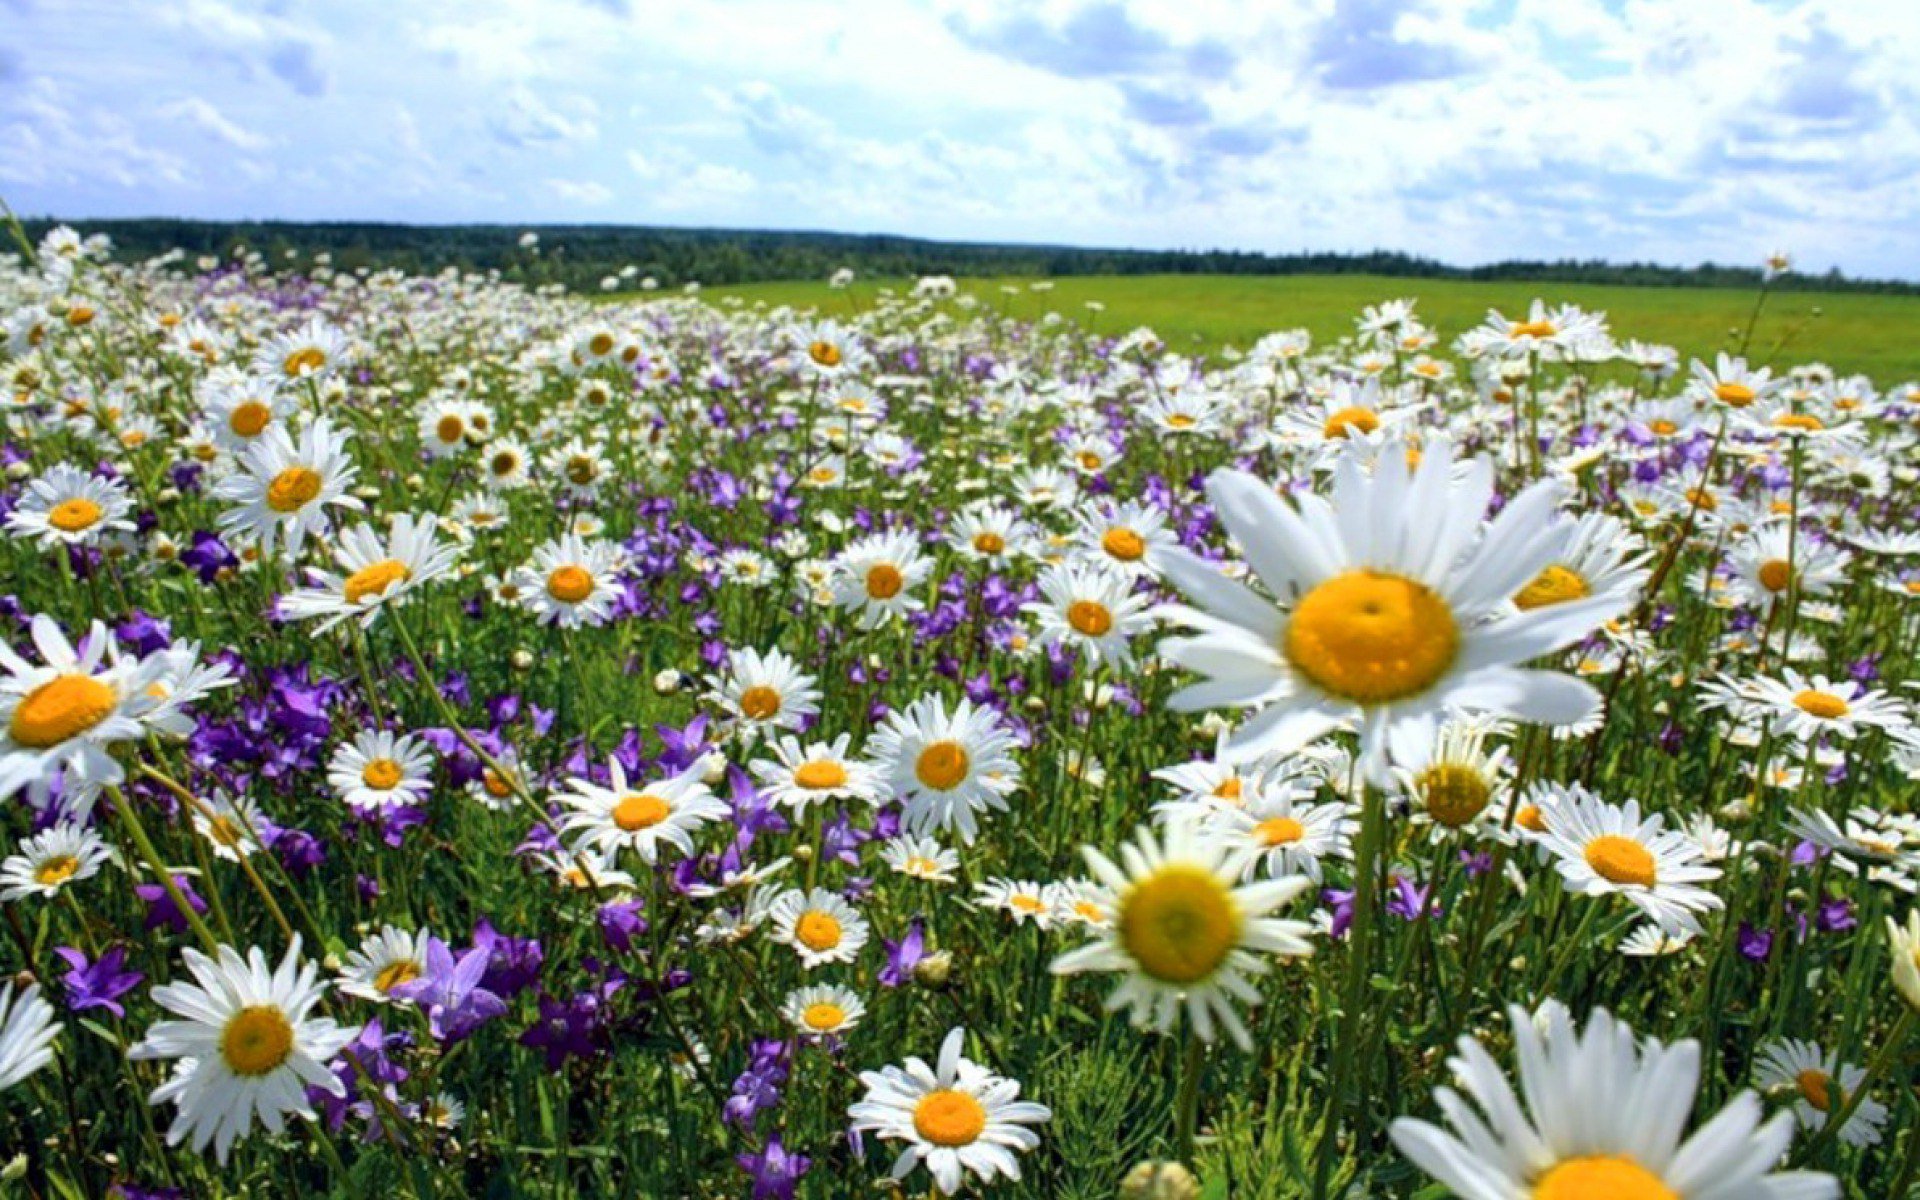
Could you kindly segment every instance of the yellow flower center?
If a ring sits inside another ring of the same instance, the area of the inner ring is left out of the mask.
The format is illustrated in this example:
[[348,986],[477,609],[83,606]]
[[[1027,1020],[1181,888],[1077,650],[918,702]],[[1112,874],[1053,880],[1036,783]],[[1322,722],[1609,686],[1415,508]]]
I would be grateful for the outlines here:
[[585,486],[593,482],[599,472],[596,462],[590,457],[582,455],[574,455],[568,461],[565,472],[570,482],[577,486]]
[[373,987],[382,994],[390,994],[395,987],[412,981],[420,976],[422,970],[410,960],[402,960],[390,964],[381,970],[373,980]]
[[1262,846],[1275,847],[1296,843],[1304,839],[1305,829],[1301,822],[1291,817],[1274,817],[1259,822],[1252,831],[1253,836]]
[[802,1013],[802,1022],[807,1028],[819,1032],[834,1031],[846,1022],[846,1013],[839,1005],[829,1002],[820,1002],[809,1005]]
[[965,748],[956,741],[947,740],[930,743],[920,752],[915,765],[915,775],[923,786],[940,791],[952,790],[967,777],[970,764],[969,756]]
[[1743,408],[1753,403],[1756,397],[1754,389],[1744,384],[1736,382],[1725,382],[1717,385],[1714,390],[1715,398],[1730,407]]
[[405,564],[395,559],[386,559],[374,563],[355,572],[346,579],[343,586],[344,596],[348,603],[355,604],[368,597],[382,595],[390,586],[410,578],[410,571]]
[[1807,1103],[1817,1111],[1825,1113],[1830,1111],[1833,1099],[1832,1079],[1827,1073],[1816,1068],[1809,1068],[1798,1073],[1795,1083]]
[[1014,894],[1008,900],[1009,907],[1015,911],[1030,914],[1037,914],[1045,912],[1048,906],[1042,899],[1031,894]]
[[793,778],[798,786],[811,790],[823,790],[844,786],[848,780],[848,773],[841,763],[827,758],[803,763],[795,770]]
[[244,839],[244,834],[239,824],[227,815],[215,815],[208,824],[208,836],[217,843],[230,848],[240,845]]
[[1618,1156],[1592,1156],[1564,1160],[1546,1173],[1533,1187],[1531,1200],[1680,1200],[1679,1194],[1667,1187],[1662,1180],[1629,1158]]
[[814,340],[808,347],[809,358],[816,364],[825,367],[837,367],[843,360],[843,354],[839,347],[833,343],[825,340]]
[[441,442],[450,443],[461,440],[465,433],[465,423],[459,415],[449,413],[439,418],[435,430],[437,439]]
[[1356,433],[1364,435],[1377,431],[1380,426],[1379,417],[1373,411],[1363,407],[1354,406],[1337,410],[1326,419],[1323,426],[1323,436],[1328,439],[1345,439]]
[[1656,882],[1656,864],[1652,855],[1638,840],[1616,835],[1602,835],[1587,844],[1584,853],[1587,863],[1598,875],[1612,883],[1653,887]]
[[615,340],[610,333],[601,332],[594,334],[589,340],[589,351],[596,356],[603,357],[611,353],[614,347]]
[[923,856],[915,855],[907,858],[903,866],[904,873],[915,876],[926,877],[938,873],[938,864],[933,860]]
[[1102,548],[1110,557],[1123,561],[1132,562],[1143,558],[1147,546],[1141,535],[1127,527],[1115,527],[1108,530],[1102,537]]
[[1580,599],[1591,594],[1589,586],[1583,577],[1571,569],[1557,563],[1545,568],[1514,597],[1516,607],[1527,611]]
[[1772,423],[1777,428],[1813,432],[1822,431],[1825,427],[1818,417],[1808,414],[1783,413],[1776,416]]
[[637,793],[624,796],[614,805],[611,814],[614,824],[622,831],[632,833],[650,828],[664,822],[671,814],[671,807],[665,799],[652,793]]
[[974,536],[971,543],[974,550],[984,555],[997,555],[1003,553],[1006,547],[1005,539],[1000,535],[992,532],[983,532]]
[[1314,587],[1297,604],[1283,636],[1284,651],[1291,664],[1322,690],[1361,704],[1381,704],[1422,693],[1440,679],[1454,662],[1459,646],[1459,629],[1445,601],[1425,585],[1403,576],[1362,569],[1340,574]]
[[519,467],[519,459],[516,454],[509,452],[498,452],[490,458],[489,469],[494,476],[504,477],[512,475]]
[[362,783],[371,788],[384,791],[394,789],[401,781],[404,774],[400,764],[392,758],[380,757],[368,762],[362,770]]
[[46,887],[53,887],[66,882],[76,874],[80,865],[79,859],[71,855],[59,855],[47,859],[38,865],[34,873],[35,882]]
[[1166,984],[1192,984],[1211,978],[1239,941],[1243,918],[1227,887],[1210,871],[1176,864],[1164,866],[1133,887],[1120,902],[1117,923],[1120,944],[1147,975]]
[[1103,464],[1103,459],[1098,455],[1090,451],[1081,451],[1077,456],[1078,464],[1085,470],[1089,471],[1098,470]]
[[1780,559],[1771,559],[1762,563],[1757,572],[1758,581],[1770,592],[1779,593],[1787,590],[1793,579],[1793,568],[1788,561]]
[[99,521],[104,513],[101,506],[86,497],[73,497],[56,504],[49,510],[47,518],[49,524],[64,532],[73,533],[89,528]]
[[1185,429],[1193,427],[1197,424],[1196,418],[1188,414],[1182,413],[1173,413],[1166,418],[1166,423],[1171,427],[1177,429]]
[[8,735],[15,744],[32,749],[43,749],[58,745],[94,727],[111,715],[117,705],[117,695],[110,686],[88,675],[74,673],[59,676],[39,686],[22,699],[15,709],[9,724]]
[[1215,787],[1211,793],[1213,797],[1226,800],[1237,801],[1241,798],[1243,789],[1243,782],[1237,775],[1226,778]]
[[894,597],[901,591],[904,585],[904,577],[897,567],[889,563],[879,563],[870,568],[865,576],[865,589],[870,599],[885,600]]
[[1479,815],[1490,801],[1492,788],[1483,774],[1472,767],[1456,763],[1441,763],[1429,767],[1418,777],[1417,784],[1427,814],[1437,823],[1450,828],[1461,828]]
[[258,436],[271,421],[271,409],[265,404],[255,399],[238,404],[231,412],[228,419],[229,429],[237,436],[250,439]]
[[1524,828],[1536,833],[1546,833],[1547,827],[1543,813],[1537,805],[1528,804],[1523,806],[1515,816],[1515,823]]
[[278,1068],[292,1055],[294,1040],[293,1029],[285,1014],[275,1005],[257,1005],[243,1008],[228,1020],[220,1039],[220,1052],[227,1065],[235,1074],[245,1077],[265,1076]]
[[842,928],[840,922],[831,914],[818,910],[808,910],[801,915],[795,924],[795,937],[806,948],[817,953],[821,953],[837,947],[842,939]]
[[1662,418],[1655,418],[1647,422],[1647,429],[1657,437],[1669,437],[1678,432],[1679,428],[1675,422]]
[[326,363],[326,356],[323,350],[314,346],[307,346],[296,350],[288,355],[283,361],[283,371],[289,378],[299,378],[321,369]]
[[1509,336],[1516,339],[1522,337],[1545,338],[1554,336],[1557,331],[1555,326],[1549,321],[1543,319],[1510,323]]
[[1842,697],[1832,693],[1809,689],[1797,693],[1792,700],[1795,706],[1811,716],[1825,720],[1834,720],[1846,716],[1850,710],[1849,702]]
[[751,720],[768,720],[781,710],[781,698],[779,693],[771,687],[764,685],[757,685],[748,688],[742,693],[739,702],[742,713]]
[[987,1115],[983,1106],[974,1096],[949,1088],[926,1093],[915,1104],[913,1119],[915,1131],[926,1141],[940,1147],[956,1147],[969,1145],[976,1141],[986,1129]]
[[296,512],[315,499],[321,490],[324,481],[319,473],[305,466],[292,466],[278,473],[269,484],[266,493],[266,503],[273,511],[284,514]]
[[1067,621],[1077,632],[1089,637],[1102,637],[1112,629],[1113,619],[1111,612],[1103,605],[1094,600],[1076,600],[1068,606]]
[[594,581],[591,573],[581,566],[569,564],[555,569],[550,575],[547,582],[547,591],[553,599],[569,604],[577,604],[587,599],[594,589]]

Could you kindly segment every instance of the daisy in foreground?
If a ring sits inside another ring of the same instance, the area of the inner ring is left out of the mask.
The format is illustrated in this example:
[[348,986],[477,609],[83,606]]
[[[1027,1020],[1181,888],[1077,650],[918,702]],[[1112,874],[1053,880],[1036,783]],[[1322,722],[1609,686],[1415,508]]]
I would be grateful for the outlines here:
[[1592,896],[1620,893],[1671,935],[1700,933],[1698,913],[1723,907],[1720,897],[1698,885],[1720,878],[1721,870],[1707,865],[1702,848],[1684,831],[1666,829],[1661,814],[1643,814],[1636,800],[1617,807],[1574,784],[1548,795],[1539,805],[1539,817],[1546,829],[1536,837],[1558,858],[1558,867],[1568,890]]
[[1690,1040],[1670,1045],[1644,1039],[1600,1009],[1578,1030],[1565,1006],[1549,1001],[1538,1019],[1517,1007],[1509,1009],[1520,1070],[1519,1094],[1478,1040],[1464,1036],[1449,1066],[1479,1110],[1451,1088],[1441,1087],[1435,1097],[1454,1133],[1418,1119],[1400,1118],[1391,1125],[1391,1137],[1401,1152],[1463,1200],[1826,1200],[1840,1195],[1837,1181],[1822,1172],[1773,1172],[1791,1142],[1795,1117],[1783,1112],[1766,1121],[1761,1103],[1752,1092],[1742,1092],[1692,1137],[1682,1140],[1699,1084],[1700,1045]]
[[957,1194],[969,1172],[984,1183],[999,1176],[1018,1181],[1021,1176],[1017,1153],[1037,1148],[1040,1136],[1029,1127],[1052,1120],[1047,1106],[1019,1099],[1020,1083],[998,1076],[963,1056],[965,1030],[954,1027],[944,1039],[936,1066],[910,1055],[903,1064],[859,1075],[868,1092],[847,1110],[855,1131],[876,1133],[880,1139],[908,1143],[892,1166],[891,1177],[901,1181],[923,1162],[943,1195]]
[[15,998],[15,985],[10,980],[0,991],[0,1091],[4,1091],[28,1077],[54,1058],[53,1044],[61,1029],[51,1004],[42,998],[38,985],[25,987]]
[[350,618],[358,618],[364,627],[372,624],[383,605],[396,602],[411,591],[445,574],[459,558],[460,547],[440,543],[434,517],[402,514],[394,518],[390,534],[385,538],[366,525],[344,529],[332,550],[341,572],[309,571],[317,586],[295,590],[281,600],[281,612],[294,619],[322,617],[314,632],[323,632]]
[[1259,993],[1249,980],[1270,969],[1259,955],[1308,956],[1314,951],[1306,939],[1310,924],[1268,916],[1312,886],[1304,876],[1241,883],[1251,850],[1232,850],[1185,814],[1168,819],[1163,841],[1144,827],[1120,853],[1120,865],[1088,846],[1082,850],[1096,881],[1112,890],[1114,919],[1095,941],[1055,958],[1053,973],[1122,972],[1126,977],[1105,1003],[1108,1009],[1130,1008],[1132,1021],[1167,1033],[1182,1010],[1199,1038],[1212,1043],[1222,1025],[1242,1048],[1251,1049],[1251,1039],[1232,1002],[1259,1003]]
[[327,989],[317,981],[318,966],[302,961],[300,939],[296,936],[277,970],[256,946],[244,960],[234,948],[221,946],[218,961],[189,948],[182,953],[193,980],[153,988],[153,1001],[184,1019],[159,1021],[128,1054],[135,1059],[182,1059],[172,1077],[153,1092],[149,1103],[177,1102],[179,1111],[167,1135],[170,1146],[191,1138],[196,1153],[211,1145],[223,1165],[235,1140],[251,1130],[256,1118],[276,1135],[284,1130],[287,1113],[313,1119],[305,1089],[313,1087],[339,1097],[346,1086],[326,1065],[358,1032],[309,1014]]
[[1520,666],[1575,643],[1626,608],[1631,595],[1619,588],[1517,612],[1508,600],[1565,554],[1575,523],[1555,519],[1563,484],[1542,480],[1514,497],[1491,523],[1481,521],[1495,486],[1492,462],[1480,457],[1457,470],[1449,443],[1430,447],[1411,473],[1402,454],[1384,454],[1371,476],[1351,454],[1338,462],[1330,501],[1311,494],[1285,504],[1266,483],[1240,471],[1218,470],[1206,488],[1221,521],[1272,599],[1236,582],[1185,550],[1171,549],[1161,557],[1165,572],[1196,607],[1173,606],[1167,614],[1198,634],[1164,642],[1164,657],[1207,678],[1172,697],[1178,710],[1236,707],[1257,709],[1228,746],[1236,759],[1295,749],[1357,718],[1368,777],[1384,784],[1393,765],[1418,768],[1433,745],[1440,719],[1450,709],[1559,725],[1576,724],[1597,709],[1599,697],[1587,684],[1563,674]]

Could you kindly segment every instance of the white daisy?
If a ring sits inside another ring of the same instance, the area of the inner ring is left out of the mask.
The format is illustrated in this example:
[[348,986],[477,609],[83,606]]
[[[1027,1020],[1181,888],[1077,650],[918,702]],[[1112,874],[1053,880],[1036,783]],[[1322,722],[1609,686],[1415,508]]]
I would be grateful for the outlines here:
[[804,891],[795,887],[779,895],[767,910],[766,916],[772,927],[771,937],[775,942],[792,947],[806,968],[811,969],[834,962],[851,962],[870,938],[868,921],[840,895],[822,888]]
[[543,623],[569,629],[606,624],[618,593],[617,576],[625,567],[626,555],[615,543],[585,539],[570,532],[535,549],[529,562],[516,570],[514,578],[522,603]]
[[346,337],[317,316],[312,316],[303,326],[274,336],[262,344],[255,356],[253,368],[257,373],[289,382],[316,380],[334,372],[344,361],[347,348]]
[[1698,913],[1723,907],[1720,897],[1697,885],[1719,878],[1722,871],[1706,865],[1702,850],[1684,831],[1666,829],[1662,815],[1642,813],[1635,799],[1616,807],[1575,784],[1549,790],[1538,804],[1538,818],[1545,828],[1539,839],[1553,854],[1568,890],[1592,896],[1620,893],[1669,933],[1699,933]]
[[460,555],[459,546],[440,542],[435,517],[399,514],[393,518],[390,532],[384,539],[369,526],[361,525],[343,530],[331,549],[340,572],[311,569],[308,574],[319,586],[295,590],[280,599],[281,613],[295,620],[322,616],[314,632],[323,632],[350,618],[358,618],[362,626],[370,626],[384,606],[392,604],[450,571]]
[[128,517],[133,505],[121,480],[101,478],[64,463],[51,467],[45,474],[29,481],[6,519],[7,528],[17,537],[37,542],[43,546],[92,544],[109,532],[133,532],[134,524]]
[[889,839],[881,848],[881,859],[895,872],[928,882],[952,883],[960,866],[959,854],[951,849],[943,847],[932,838],[903,835]]
[[[1765,1092],[1785,1091],[1793,1095],[1793,1112],[1803,1129],[1817,1133],[1845,1106],[1865,1079],[1867,1071],[1857,1066],[1839,1063],[1838,1057],[1809,1042],[1789,1038],[1772,1041],[1762,1047],[1754,1067],[1754,1083]],[[1879,1144],[1889,1114],[1886,1104],[1864,1097],[1838,1132],[1839,1139],[1854,1147]]]
[[1133,664],[1128,640],[1148,628],[1147,596],[1133,593],[1132,578],[1092,565],[1061,564],[1048,568],[1037,581],[1044,600],[1023,605],[1023,611],[1036,618],[1039,625],[1039,640],[1042,645],[1060,643],[1080,649],[1092,663],[1109,663],[1121,670]]
[[4,1091],[19,1083],[52,1060],[54,1053],[53,1045],[61,1030],[53,1006],[44,999],[37,984],[28,986],[16,993],[16,984],[10,979],[0,989],[0,1091]]
[[811,806],[834,800],[856,800],[869,805],[878,804],[885,790],[874,767],[848,754],[852,735],[842,733],[832,743],[815,741],[805,746],[789,734],[769,743],[774,760],[758,759],[750,765],[754,775],[760,780],[768,800],[802,814]]
[[328,763],[328,782],[344,804],[357,809],[380,809],[396,806],[415,806],[423,803],[432,790],[433,750],[428,743],[413,736],[380,730],[358,732],[352,741],[337,748]]
[[788,994],[781,1007],[781,1014],[803,1036],[822,1037],[844,1033],[856,1026],[866,1013],[866,1006],[857,993],[842,985],[816,985],[796,989]]
[[115,641],[102,622],[94,621],[84,642],[85,652],[77,652],[51,617],[40,613],[30,624],[31,638],[43,662],[38,666],[20,657],[5,643],[0,641],[0,665],[8,674],[0,683],[0,799],[27,787],[36,802],[43,801],[61,774],[75,790],[91,791],[124,779],[124,769],[109,750],[113,745],[143,736],[139,715],[155,706],[146,691],[164,672],[166,665],[157,655],[138,660],[120,657]]
[[425,930],[411,932],[393,925],[384,925],[378,933],[370,936],[346,956],[337,975],[340,991],[379,1004],[395,1001],[392,992],[396,987],[419,979],[426,971],[426,957],[431,934]]
[[1035,881],[992,878],[976,884],[974,902],[977,906],[1006,912],[1019,924],[1032,923],[1044,930],[1053,924],[1054,906],[1046,887]]
[[562,825],[563,834],[578,835],[572,843],[576,851],[583,850],[610,857],[621,848],[635,851],[649,866],[658,862],[663,842],[689,858],[696,854],[692,835],[704,825],[727,817],[731,811],[703,782],[704,765],[698,762],[675,776],[630,786],[623,765],[616,758],[609,761],[610,786],[604,788],[580,776],[567,780],[570,791],[559,796],[570,809]]
[[762,653],[749,647],[732,652],[725,676],[709,677],[708,698],[737,720],[742,731],[754,736],[776,730],[797,730],[818,711],[821,697],[814,677],[803,672],[795,660],[776,647]]
[[995,711],[962,698],[950,712],[943,696],[930,695],[889,714],[869,746],[879,771],[903,804],[903,822],[910,834],[957,831],[963,843],[971,845],[979,833],[978,815],[984,811],[1007,811],[1007,796],[1020,786],[1020,767],[1012,755],[1016,739]]
[[833,588],[836,604],[858,613],[859,627],[870,630],[924,606],[923,601],[912,593],[930,574],[934,562],[923,553],[916,535],[909,532],[875,534],[846,547],[835,559],[836,579]]
[[213,487],[213,496],[232,505],[218,515],[221,528],[256,542],[263,553],[271,550],[277,539],[284,539],[289,554],[297,554],[310,534],[325,533],[330,527],[329,506],[361,510],[363,503],[347,492],[358,472],[346,451],[347,434],[334,431],[325,416],[305,428],[296,443],[281,426],[274,426],[238,456],[238,469]]
[[14,853],[0,863],[0,902],[11,902],[35,895],[50,899],[68,885],[93,876],[111,858],[111,851],[101,838],[91,830],[77,824],[63,822],[22,840]]

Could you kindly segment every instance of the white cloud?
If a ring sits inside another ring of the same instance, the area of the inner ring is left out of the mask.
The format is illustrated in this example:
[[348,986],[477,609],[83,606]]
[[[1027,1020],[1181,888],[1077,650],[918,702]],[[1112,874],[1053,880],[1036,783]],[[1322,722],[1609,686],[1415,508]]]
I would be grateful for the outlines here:
[[225,116],[209,102],[199,97],[188,97],[163,106],[156,111],[161,115],[172,118],[208,134],[229,146],[244,151],[259,151],[273,144],[270,138],[242,127]]

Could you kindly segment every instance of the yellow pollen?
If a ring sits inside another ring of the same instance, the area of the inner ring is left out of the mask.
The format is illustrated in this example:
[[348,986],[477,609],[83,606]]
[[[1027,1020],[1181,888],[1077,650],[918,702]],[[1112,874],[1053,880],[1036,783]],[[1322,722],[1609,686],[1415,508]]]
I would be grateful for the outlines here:
[[1851,709],[1847,700],[1835,694],[1816,690],[1804,690],[1793,696],[1793,702],[1797,708],[1810,715],[1823,720],[1834,720],[1846,716]]
[[970,764],[969,756],[965,748],[956,741],[946,740],[929,744],[920,752],[915,765],[915,775],[923,786],[940,791],[948,791],[959,785],[967,776]]
[[1322,690],[1361,704],[1387,703],[1422,693],[1440,679],[1453,664],[1459,648],[1459,629],[1445,601],[1427,586],[1403,576],[1362,569],[1340,574],[1314,587],[1297,603],[1283,636],[1283,650],[1292,665]]
[[1305,829],[1301,822],[1291,817],[1274,817],[1259,822],[1252,831],[1253,836],[1262,846],[1275,847],[1296,843],[1304,839]]
[[395,559],[385,559],[369,565],[355,572],[346,579],[343,586],[344,596],[348,603],[355,604],[368,597],[382,595],[392,586],[409,578],[411,573],[405,564]]
[[1556,335],[1556,327],[1549,321],[1543,319],[1510,323],[1509,336],[1516,339],[1521,337],[1548,338]]
[[8,736],[17,745],[31,749],[44,749],[58,745],[93,728],[113,713],[117,702],[116,692],[108,685],[86,674],[72,673],[59,676],[37,687],[19,702],[9,722]]
[[837,1029],[846,1022],[846,1013],[839,1005],[828,1002],[820,1002],[808,1006],[802,1013],[802,1023],[810,1029],[819,1032],[827,1032]]
[[1591,594],[1589,586],[1583,577],[1571,569],[1557,563],[1547,567],[1512,599],[1517,608],[1528,611],[1584,598]]
[[1102,637],[1112,629],[1113,619],[1111,612],[1103,605],[1095,601],[1077,599],[1067,608],[1067,622],[1078,632],[1089,637]]
[[1016,911],[1029,914],[1036,914],[1046,912],[1047,906],[1044,901],[1037,897],[1030,894],[1015,894],[1009,898],[1008,904],[1010,908]]
[[1758,581],[1770,592],[1779,593],[1788,589],[1793,579],[1793,569],[1788,561],[1780,559],[1771,559],[1761,564],[1757,572]]
[[880,600],[890,599],[898,594],[904,586],[904,577],[898,568],[889,563],[881,563],[869,568],[865,578],[865,590],[870,598]]
[[244,839],[243,831],[237,822],[225,815],[217,815],[209,823],[208,833],[212,840],[223,846],[231,848],[240,845]]
[[496,799],[504,799],[513,794],[513,785],[509,780],[491,769],[485,769],[483,773],[483,789],[492,797]]
[[1451,828],[1459,828],[1469,823],[1483,811],[1491,799],[1491,788],[1485,777],[1472,767],[1456,763],[1440,763],[1428,768],[1418,777],[1418,788],[1426,812],[1436,823]]
[[925,1093],[916,1103],[913,1115],[914,1128],[921,1138],[935,1146],[956,1147],[969,1145],[977,1141],[986,1128],[987,1114],[979,1100],[966,1093],[950,1089],[943,1089]]
[[811,469],[809,473],[810,480],[816,483],[830,483],[838,477],[833,468],[822,464]]
[[1653,887],[1657,880],[1655,859],[1645,847],[1633,839],[1616,835],[1603,835],[1586,844],[1584,855],[1589,865],[1598,875],[1612,883]]
[[365,786],[382,791],[391,790],[402,781],[404,774],[400,764],[391,758],[380,757],[370,760],[364,767],[362,773],[362,781]]
[[237,1075],[248,1077],[264,1076],[279,1068],[292,1055],[294,1039],[292,1026],[283,1012],[274,1005],[258,1005],[243,1008],[229,1019],[221,1035],[220,1052],[228,1067]]
[[1618,1156],[1591,1156],[1564,1160],[1543,1175],[1533,1187],[1530,1200],[1680,1200],[1679,1194],[1666,1186],[1662,1180],[1629,1158]]
[[46,887],[53,887],[64,883],[75,875],[80,866],[79,859],[70,855],[58,855],[43,861],[34,871],[35,882]]
[[798,786],[811,790],[823,790],[844,786],[848,780],[848,773],[841,763],[828,759],[821,759],[803,763],[794,772],[794,781]]
[[91,527],[101,519],[103,511],[100,505],[84,497],[72,497],[55,505],[49,510],[47,518],[49,524],[64,532],[75,533]]
[[518,469],[519,465],[518,456],[510,452],[498,452],[490,460],[489,469],[496,476],[508,476]]
[[825,367],[837,367],[843,360],[843,354],[838,346],[826,340],[815,340],[808,347],[809,358],[816,364]]
[[299,378],[323,368],[326,363],[326,355],[319,347],[307,346],[290,353],[283,361],[283,371],[289,378]]
[[1824,1113],[1829,1112],[1832,1105],[1834,1090],[1831,1077],[1825,1072],[1816,1068],[1810,1068],[1797,1073],[1795,1084],[1808,1104],[1817,1111]]
[[1818,417],[1807,414],[1783,413],[1775,417],[1772,423],[1776,428],[1813,432],[1822,431],[1825,427]]
[[228,422],[230,430],[237,436],[250,439],[259,435],[271,421],[271,409],[265,404],[256,400],[249,400],[238,405],[229,413]]
[[579,604],[590,596],[594,588],[594,579],[590,572],[578,565],[563,565],[551,572],[547,581],[547,591],[553,599],[569,604]]
[[576,486],[585,486],[593,482],[598,473],[597,465],[591,457],[583,455],[570,456],[564,471],[570,482]]
[[760,721],[769,719],[780,711],[782,704],[780,695],[774,688],[764,685],[757,685],[744,690],[738,702],[743,714],[750,719]]
[[91,323],[96,314],[92,308],[82,305],[76,305],[70,309],[67,315],[67,320],[71,326],[79,327]]
[[649,793],[637,793],[623,796],[614,806],[611,812],[613,823],[624,832],[636,832],[656,826],[668,819],[671,813],[671,806],[662,797]]
[[1685,493],[1686,499],[1701,510],[1709,512],[1717,511],[1719,502],[1717,498],[1711,491],[1697,488],[1690,488]]
[[1524,828],[1537,833],[1545,833],[1547,828],[1543,813],[1539,807],[1529,804],[1522,807],[1515,817],[1515,823]]
[[806,948],[818,954],[838,947],[842,939],[842,928],[840,922],[830,914],[819,910],[808,910],[799,917],[795,926],[795,937]]
[[273,511],[284,514],[296,512],[315,499],[321,491],[323,480],[318,472],[304,466],[294,466],[281,471],[270,481],[266,493],[266,503]]
[[1090,471],[1097,470],[1104,464],[1100,456],[1090,451],[1083,451],[1078,454],[1078,461],[1082,469]]
[[373,981],[374,988],[382,994],[390,994],[395,987],[412,981],[421,975],[420,969],[413,961],[402,960],[390,964],[381,970]]
[[1120,901],[1117,923],[1120,944],[1146,974],[1164,983],[1193,984],[1212,977],[1241,938],[1242,914],[1226,886],[1209,871],[1177,864],[1164,866],[1131,889]]
[[1717,385],[1714,390],[1715,398],[1730,407],[1743,408],[1753,403],[1756,397],[1754,389],[1744,384],[1735,382],[1725,382]]
[[1140,559],[1145,555],[1146,547],[1144,539],[1134,530],[1124,527],[1115,527],[1108,530],[1102,537],[1102,548],[1109,556],[1122,561],[1132,562]]
[[938,865],[934,860],[921,856],[915,855],[906,859],[903,865],[903,869],[906,874],[917,876],[932,876],[938,872]]
[[1223,799],[1237,801],[1241,798],[1243,789],[1242,780],[1237,776],[1230,776],[1217,785],[1211,793],[1213,797]]
[[1003,553],[1006,547],[1005,539],[1000,535],[992,532],[985,532],[974,535],[971,543],[974,550],[985,555],[997,555]]
[[1670,437],[1679,431],[1679,426],[1672,421],[1662,418],[1657,418],[1647,422],[1647,428],[1653,435],[1661,437]]
[[1371,434],[1380,428],[1380,419],[1372,410],[1355,406],[1337,410],[1326,419],[1323,426],[1323,436],[1329,439],[1345,439],[1355,434]]
[[610,333],[601,332],[593,335],[589,342],[589,350],[594,356],[603,357],[611,353],[616,342]]
[[460,441],[465,435],[465,424],[461,417],[455,414],[446,414],[438,420],[435,431],[438,440],[445,443]]
[[1177,429],[1185,429],[1194,427],[1197,423],[1196,417],[1183,413],[1173,413],[1166,418],[1166,423],[1171,427]]

